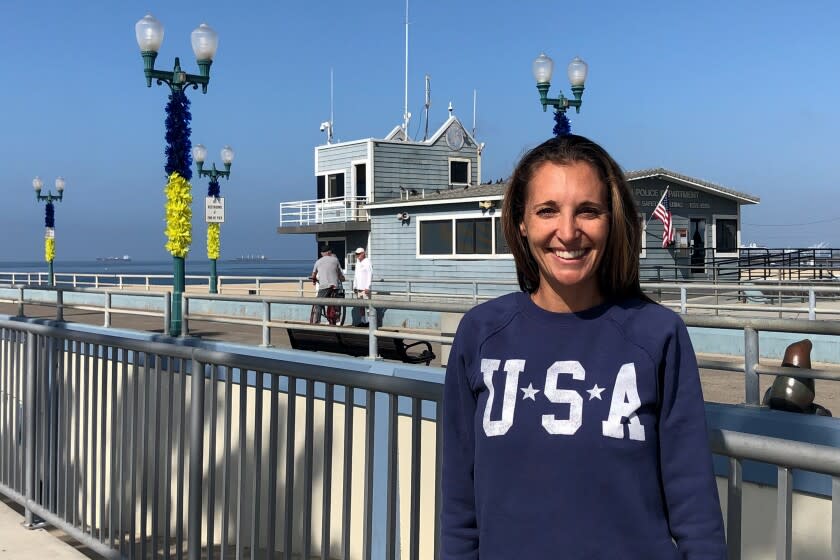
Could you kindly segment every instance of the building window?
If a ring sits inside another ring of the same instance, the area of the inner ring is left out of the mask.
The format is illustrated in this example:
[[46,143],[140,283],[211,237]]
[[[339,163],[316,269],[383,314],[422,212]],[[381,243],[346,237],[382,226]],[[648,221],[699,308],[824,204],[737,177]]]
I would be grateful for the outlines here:
[[320,175],[316,177],[317,183],[317,193],[316,195],[318,200],[344,198],[344,173],[335,173],[337,174]]
[[445,219],[419,219],[418,224],[419,231],[418,238],[418,256],[452,257],[450,258],[485,256],[510,255],[510,250],[505,241],[501,229],[501,221],[498,216],[489,217],[465,217],[449,217]]
[[714,216],[714,241],[715,255],[737,255],[738,251],[738,228],[737,217],[722,217]]
[[431,220],[420,222],[419,250],[421,255],[440,255],[444,254],[448,255],[452,253],[452,220]]
[[344,189],[345,185],[344,180],[344,173],[339,173],[337,174],[332,174],[327,176],[327,185],[328,191],[327,193],[329,198],[340,198],[344,197]]
[[456,234],[456,254],[492,254],[492,226],[491,219],[483,218],[478,219],[471,219],[455,220]]
[[510,254],[511,252],[509,245],[507,243],[506,239],[502,230],[502,223],[500,219],[494,219],[495,239],[495,254]]
[[449,185],[466,185],[470,184],[470,160],[466,159],[450,159],[449,162],[450,167],[449,170]]
[[354,169],[355,175],[355,197],[365,198],[367,196],[366,181],[366,164],[356,164]]

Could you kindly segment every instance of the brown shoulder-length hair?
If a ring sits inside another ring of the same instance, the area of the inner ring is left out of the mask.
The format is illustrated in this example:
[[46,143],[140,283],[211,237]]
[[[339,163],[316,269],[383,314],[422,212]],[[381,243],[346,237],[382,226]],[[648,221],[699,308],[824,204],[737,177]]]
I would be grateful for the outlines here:
[[593,168],[607,189],[610,229],[605,251],[597,271],[599,287],[602,295],[609,300],[622,299],[630,297],[644,297],[639,284],[639,260],[642,230],[636,205],[623,172],[614,159],[598,144],[582,136],[566,135],[548,140],[528,152],[521,158],[512,175],[504,197],[502,219],[504,235],[514,257],[521,290],[531,293],[537,290],[540,280],[538,265],[520,231],[520,225],[523,221],[529,184],[537,169],[547,163],[566,165],[579,162],[587,163]]

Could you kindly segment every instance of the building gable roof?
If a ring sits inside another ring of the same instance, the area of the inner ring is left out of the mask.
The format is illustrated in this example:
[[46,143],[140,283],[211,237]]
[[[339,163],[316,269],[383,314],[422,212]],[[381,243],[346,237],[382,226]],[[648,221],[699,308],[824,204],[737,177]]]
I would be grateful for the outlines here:
[[625,173],[627,180],[631,182],[635,180],[647,178],[659,178],[675,182],[713,194],[736,200],[742,203],[749,204],[757,204],[761,202],[759,197],[738,191],[713,183],[674,172],[664,168],[654,168],[627,172]]
[[[507,187],[507,183],[492,183],[444,190],[426,191],[413,190],[405,193],[401,198],[385,200],[377,203],[368,204],[367,207],[376,207],[401,203],[411,203],[415,205],[433,204],[437,202],[448,203],[479,198],[500,199]],[[658,178],[701,190],[709,193],[738,201],[745,204],[757,204],[761,202],[759,197],[738,191],[713,183],[681,174],[662,168],[653,168],[641,170],[625,172],[628,182],[648,178]],[[446,125],[441,129],[445,131]]]

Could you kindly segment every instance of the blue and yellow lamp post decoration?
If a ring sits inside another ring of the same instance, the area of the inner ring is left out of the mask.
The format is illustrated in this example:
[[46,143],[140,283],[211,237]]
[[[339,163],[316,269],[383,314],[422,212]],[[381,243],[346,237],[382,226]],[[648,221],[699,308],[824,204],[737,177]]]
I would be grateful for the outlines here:
[[217,170],[214,162],[211,170],[205,170],[203,166],[206,159],[207,151],[203,144],[198,144],[192,148],[193,158],[196,164],[199,177],[209,177],[208,192],[208,209],[211,201],[215,207],[220,208],[211,218],[208,212],[206,216],[207,226],[207,256],[210,262],[210,294],[218,293],[217,261],[220,255],[220,227],[224,220],[224,206],[220,191],[219,176],[229,179],[232,162],[234,158],[234,150],[229,146],[224,146],[221,151],[221,157],[225,170],[221,171]]
[[36,176],[32,182],[33,187],[36,193],[36,200],[46,202],[45,213],[45,260],[48,265],[48,285],[54,286],[54,274],[53,263],[55,256],[55,211],[53,201],[61,201],[63,198],[63,193],[65,186],[65,181],[62,177],[58,177],[55,182],[56,196],[49,192],[45,195],[41,194],[43,183],[40,177]]
[[556,98],[549,98],[548,95],[554,64],[551,58],[542,53],[534,60],[532,68],[544,113],[549,105],[555,109],[553,133],[557,136],[562,136],[570,133],[570,123],[564,112],[570,107],[574,107],[579,114],[588,69],[588,65],[579,57],[572,59],[567,68],[567,74],[570,82],[573,99],[566,98],[562,93]]
[[170,336],[180,336],[182,324],[182,296],[185,285],[185,259],[192,241],[191,212],[192,195],[190,182],[191,176],[190,103],[184,91],[191,86],[195,90],[201,85],[202,93],[206,93],[209,80],[209,71],[218,46],[218,36],[214,30],[203,23],[191,33],[191,43],[199,68],[199,75],[184,73],[176,56],[173,71],[163,71],[155,69],[155,61],[164,37],[163,25],[149,13],[135,24],[136,37],[144,63],[144,72],[148,88],[155,79],[158,85],[167,84],[171,91],[166,108],[166,170],[168,182],[165,188],[166,198],[166,248],[173,257],[173,286]]

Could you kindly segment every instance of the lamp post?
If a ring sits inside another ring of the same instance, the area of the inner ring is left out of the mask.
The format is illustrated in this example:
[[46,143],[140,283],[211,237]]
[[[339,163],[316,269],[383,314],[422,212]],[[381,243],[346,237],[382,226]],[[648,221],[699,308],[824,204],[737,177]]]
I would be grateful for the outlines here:
[[40,194],[44,183],[37,175],[32,182],[33,187],[36,193],[36,200],[46,202],[45,213],[45,260],[48,264],[48,285],[54,286],[54,273],[53,264],[55,253],[55,234],[54,230],[55,226],[53,201],[61,201],[63,198],[63,193],[65,186],[65,181],[61,176],[55,180],[56,196],[49,192],[45,195]]
[[[221,151],[221,158],[226,170],[222,171],[217,170],[214,162],[211,170],[202,169],[207,155],[206,147],[198,143],[192,150],[193,158],[196,164],[199,177],[209,177],[208,194],[206,205],[205,219],[207,223],[207,255],[210,262],[210,282],[209,293],[214,294],[218,293],[217,261],[220,254],[220,226],[224,221],[224,200],[220,195],[220,188],[218,177],[229,179],[232,162],[234,158],[234,151],[229,145],[224,146]],[[209,212],[212,205],[213,213]]]
[[588,65],[579,57],[574,57],[567,67],[567,74],[571,85],[571,89],[574,99],[566,98],[562,93],[556,98],[548,98],[554,63],[552,59],[542,52],[534,61],[532,66],[533,74],[537,84],[543,111],[550,105],[555,108],[555,121],[554,134],[558,136],[570,133],[570,125],[565,113],[569,107],[574,107],[579,114],[588,69]]
[[191,188],[190,121],[189,101],[185,94],[187,88],[197,89],[200,84],[203,94],[207,91],[210,67],[218,45],[218,36],[214,30],[203,23],[191,33],[191,43],[199,68],[199,75],[184,73],[176,56],[173,71],[163,71],[155,69],[155,61],[164,37],[163,25],[149,13],[135,24],[136,37],[143,61],[147,87],[151,87],[152,81],[168,85],[171,91],[166,109],[166,150],[167,162],[165,168],[168,178],[166,189],[166,248],[173,257],[173,290],[170,335],[180,336],[182,321],[182,296],[185,285],[185,270],[184,261],[191,243]]

